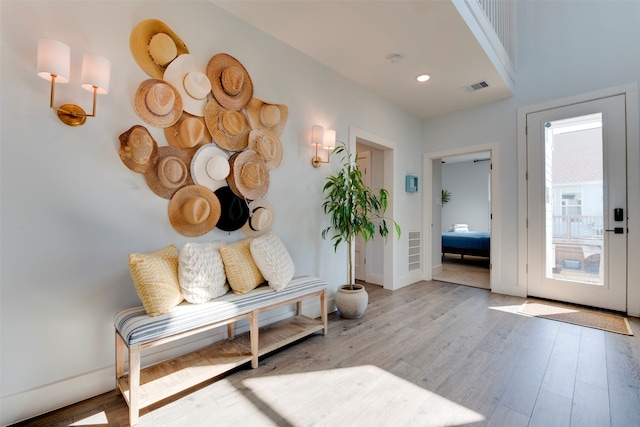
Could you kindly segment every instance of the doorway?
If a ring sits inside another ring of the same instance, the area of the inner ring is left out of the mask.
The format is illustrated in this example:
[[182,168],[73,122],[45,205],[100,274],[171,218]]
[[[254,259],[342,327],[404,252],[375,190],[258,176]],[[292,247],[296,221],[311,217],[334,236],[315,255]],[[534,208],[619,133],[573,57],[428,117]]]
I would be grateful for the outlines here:
[[[395,143],[372,133],[350,126],[349,131],[349,152],[367,151],[371,152],[371,171],[370,176],[372,188],[386,188],[389,192],[389,197],[386,215],[394,218],[394,165]],[[368,259],[367,263],[363,264],[366,270],[366,282],[382,286],[386,289],[393,290],[401,286],[395,282],[394,258],[398,240],[395,236],[395,231],[391,230],[388,240],[377,238],[370,242],[364,250]]]
[[[486,231],[490,230],[489,238],[491,243],[487,251],[473,255],[464,255],[459,253],[445,256],[452,257],[452,261],[458,261],[462,258],[475,262],[484,263],[488,271],[488,279],[485,285],[479,286],[490,289],[494,288],[494,272],[499,271],[498,266],[500,261],[498,256],[500,231],[498,214],[499,210],[499,192],[496,191],[499,178],[499,167],[498,144],[490,143],[424,154],[423,165],[425,176],[430,178],[431,183],[425,187],[424,202],[425,223],[423,227],[426,231],[424,260],[425,270],[425,281],[440,277],[443,267],[442,239],[443,229],[447,231],[453,223],[443,227],[442,189],[444,189],[442,178],[442,159],[454,159],[472,162],[478,160],[475,164],[488,162],[490,174],[482,179],[484,188],[485,200],[482,205],[487,207],[486,216],[486,225],[478,225],[472,221],[471,230],[466,219],[457,224],[466,224],[469,231],[476,231],[472,228],[482,228]],[[472,279],[462,284],[477,285]],[[452,200],[456,195],[452,192]]]
[[626,312],[627,302],[627,217],[626,124],[625,95],[617,95],[530,113],[526,115],[527,137],[527,211],[528,295]]
[[[440,205],[441,227],[441,264],[434,271],[432,279],[490,290],[491,200],[491,151],[478,152],[445,157],[441,159],[441,176],[442,198]],[[435,230],[437,221],[433,221]]]

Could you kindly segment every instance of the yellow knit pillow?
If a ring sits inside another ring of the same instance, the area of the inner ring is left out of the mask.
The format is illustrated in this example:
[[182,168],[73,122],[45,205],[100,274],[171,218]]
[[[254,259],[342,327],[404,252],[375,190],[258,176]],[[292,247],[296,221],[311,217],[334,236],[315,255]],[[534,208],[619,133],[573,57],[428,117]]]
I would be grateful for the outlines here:
[[173,244],[163,249],[149,254],[129,254],[129,268],[135,289],[146,311],[149,316],[156,316],[164,313],[180,303],[183,299],[178,279],[178,252],[177,247]]
[[266,281],[252,258],[250,250],[250,244],[252,239],[248,238],[234,243],[222,246],[219,249],[223,262],[228,282],[234,293],[239,294],[244,294],[254,289]]

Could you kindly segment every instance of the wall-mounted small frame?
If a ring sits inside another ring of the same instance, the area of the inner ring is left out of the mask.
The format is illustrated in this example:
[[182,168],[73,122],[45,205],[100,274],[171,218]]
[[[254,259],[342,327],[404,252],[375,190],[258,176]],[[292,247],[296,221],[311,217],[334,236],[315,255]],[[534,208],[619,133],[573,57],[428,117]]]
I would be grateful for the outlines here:
[[406,192],[408,192],[413,193],[418,191],[418,176],[408,175],[406,177],[405,186]]

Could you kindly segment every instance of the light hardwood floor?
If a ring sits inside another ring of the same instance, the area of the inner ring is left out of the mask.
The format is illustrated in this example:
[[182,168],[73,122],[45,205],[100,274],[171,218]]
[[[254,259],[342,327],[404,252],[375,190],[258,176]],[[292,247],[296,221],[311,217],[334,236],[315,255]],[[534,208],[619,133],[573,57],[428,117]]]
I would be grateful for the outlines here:
[[[216,381],[211,381],[142,412],[138,426],[417,426],[595,426],[640,426],[640,339],[543,319],[526,317],[513,313],[525,299],[495,294],[481,289],[434,281],[417,283],[393,292],[369,284],[370,305],[363,319],[347,320],[331,315],[328,336],[313,336],[261,359],[259,368],[252,370],[248,366]],[[25,426],[127,426],[127,407],[122,397],[110,392],[21,424]],[[635,334],[640,333],[640,319],[630,318]]]
[[463,258],[459,255],[447,254],[442,258],[441,270],[433,275],[433,280],[435,280],[476,287],[484,289],[490,289],[490,275],[489,264],[490,262],[488,258],[465,255]]

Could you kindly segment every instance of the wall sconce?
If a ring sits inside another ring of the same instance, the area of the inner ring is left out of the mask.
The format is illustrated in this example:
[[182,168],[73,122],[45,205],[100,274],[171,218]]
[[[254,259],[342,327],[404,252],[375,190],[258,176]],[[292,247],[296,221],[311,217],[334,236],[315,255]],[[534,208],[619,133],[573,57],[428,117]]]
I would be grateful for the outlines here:
[[[330,163],[330,152],[335,148],[336,135],[336,131],[328,129],[324,130],[323,126],[317,125],[312,125],[312,144],[315,145],[315,155],[312,159],[312,164],[316,169],[323,163]],[[326,161],[321,159],[318,152],[319,145],[320,146],[327,151]]]
[[42,39],[38,41],[37,66],[38,75],[44,79],[51,81],[50,108],[55,109],[60,120],[64,123],[71,126],[79,126],[85,123],[87,117],[95,117],[97,94],[108,94],[110,75],[110,61],[103,57],[91,54],[85,54],[83,58],[81,76],[81,87],[88,91],[93,91],[93,109],[91,114],[86,114],[82,108],[75,104],[64,104],[59,107],[54,106],[55,83],[65,83],[69,82],[70,68],[70,46],[58,41],[49,39]]

